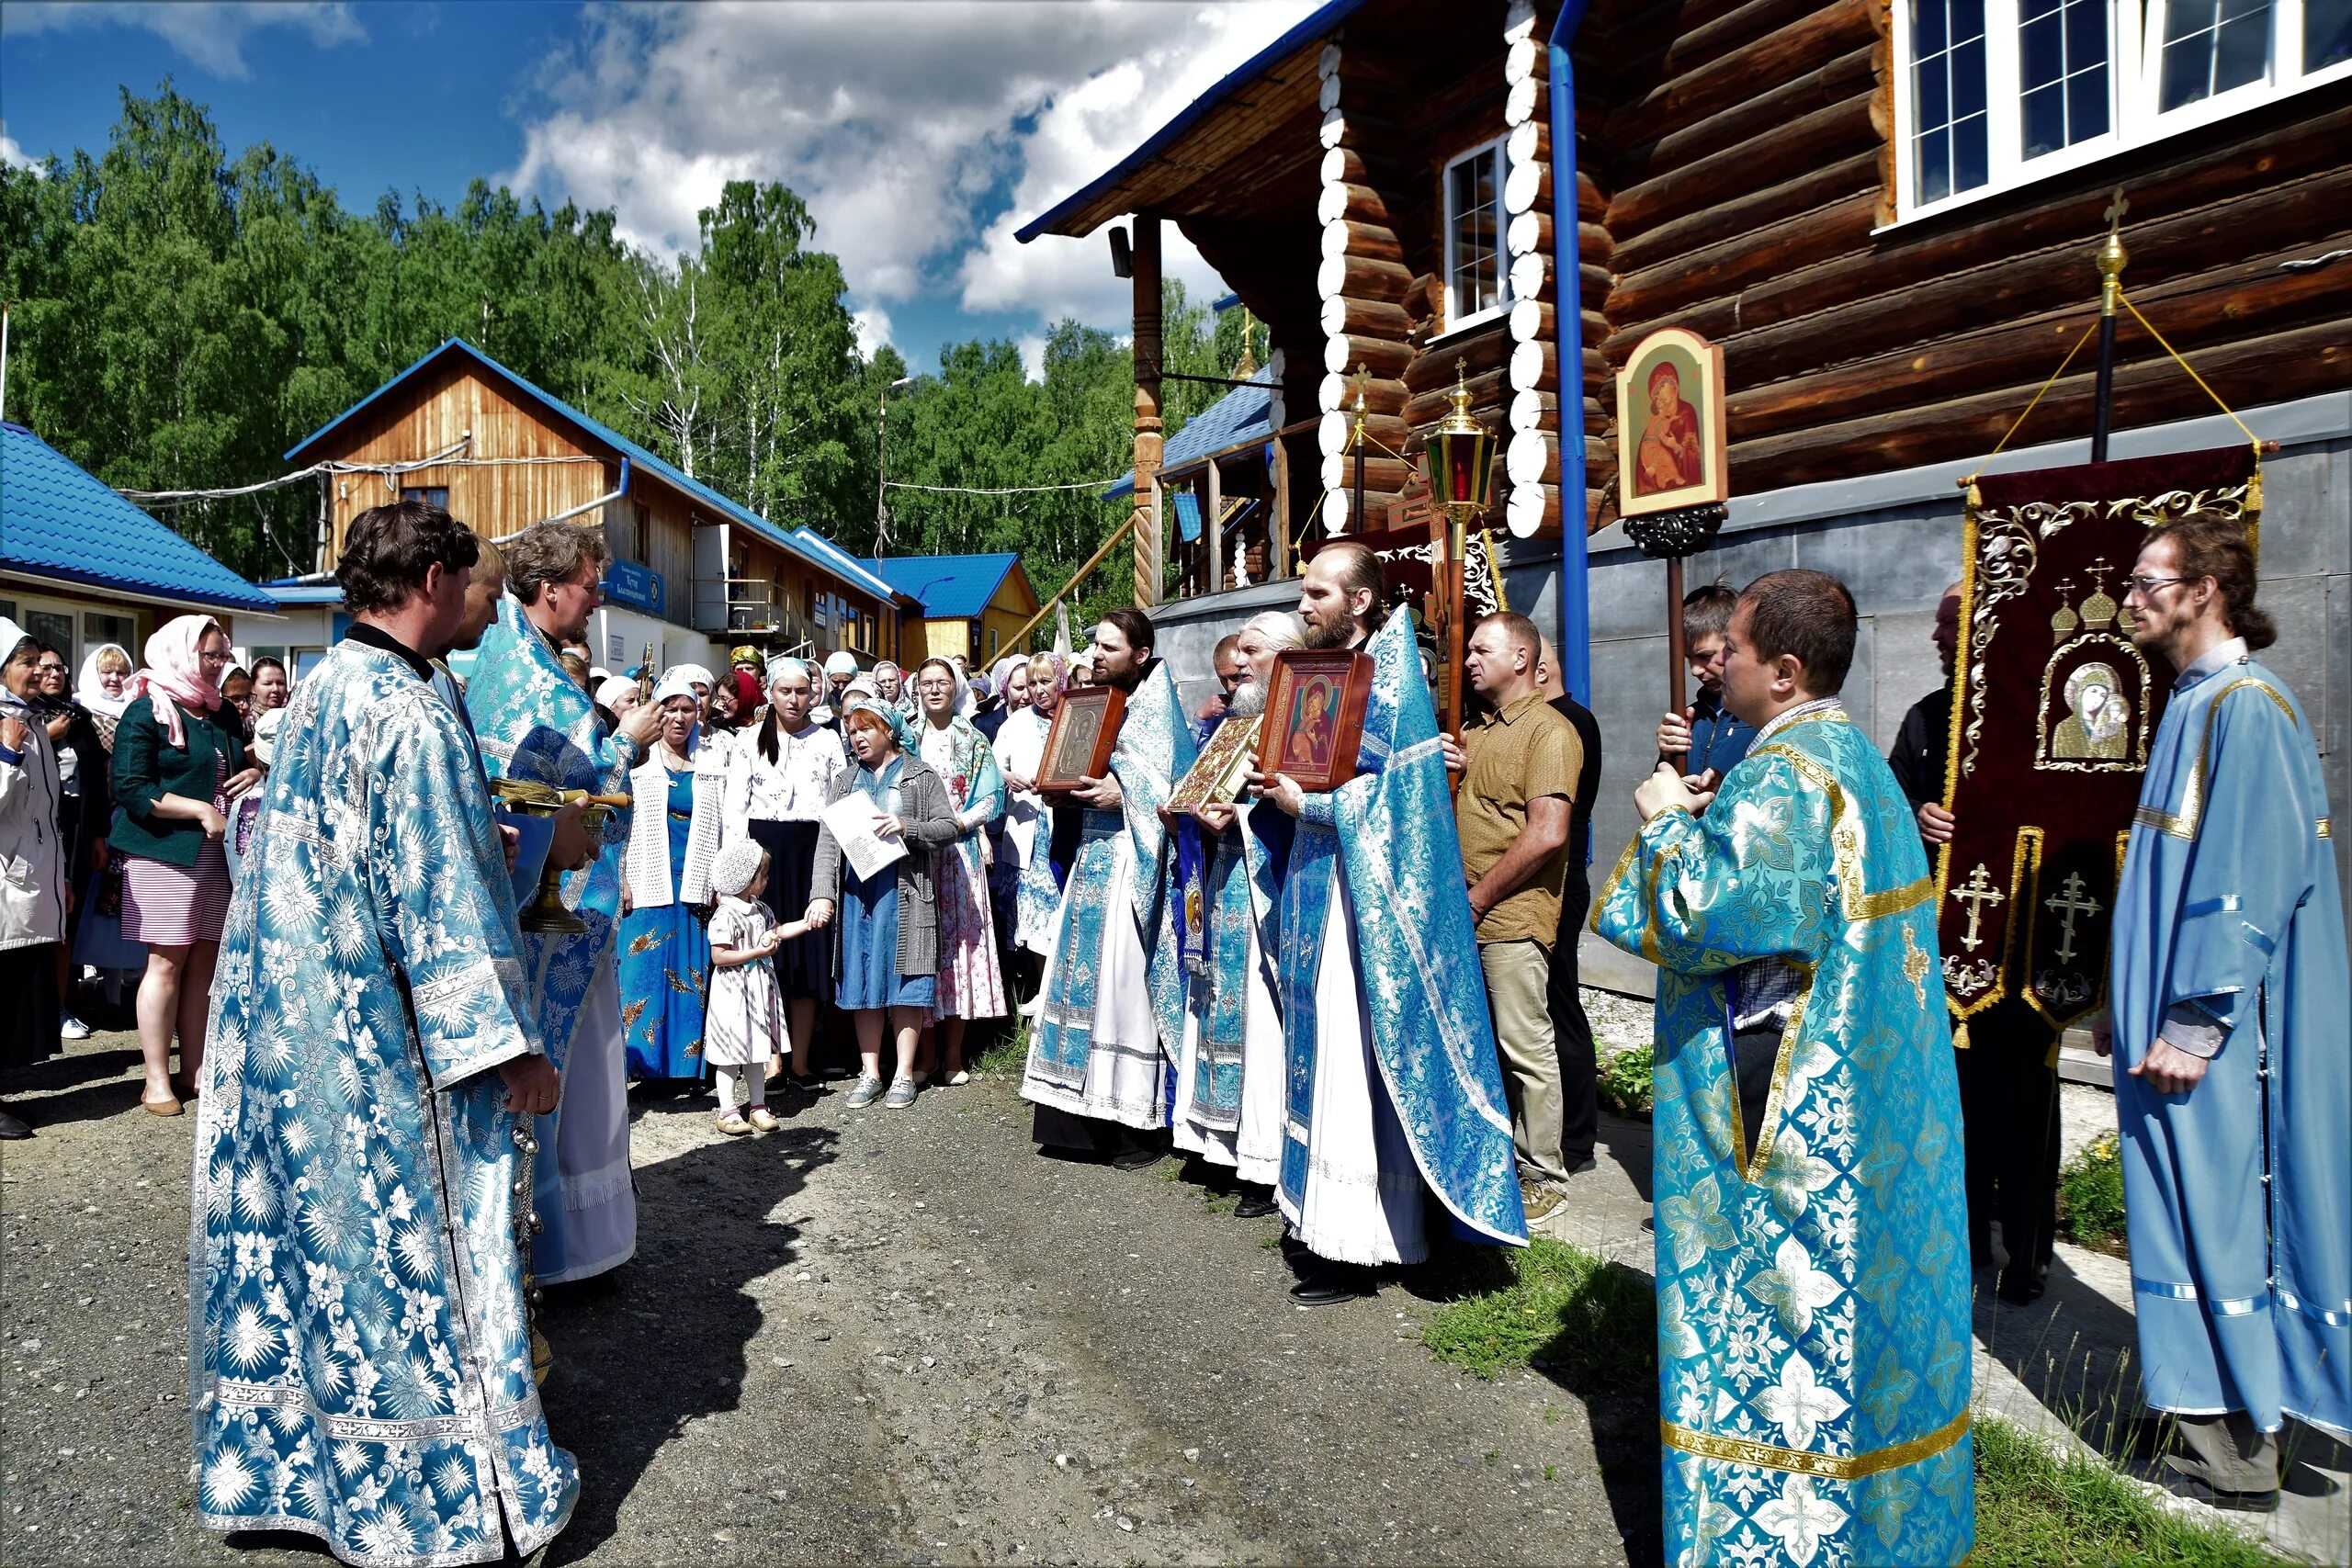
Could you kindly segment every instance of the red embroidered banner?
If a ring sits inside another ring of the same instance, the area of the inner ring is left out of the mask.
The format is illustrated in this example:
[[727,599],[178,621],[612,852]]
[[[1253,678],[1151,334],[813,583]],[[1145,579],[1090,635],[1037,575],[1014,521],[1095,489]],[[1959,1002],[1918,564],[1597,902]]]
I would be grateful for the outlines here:
[[1950,1008],[1960,1023],[2005,997],[2020,996],[2057,1029],[2096,1009],[2104,997],[2112,904],[2150,743],[2176,674],[2159,655],[2133,646],[2124,584],[2147,529],[2192,511],[2219,511],[2255,523],[2259,493],[2251,446],[1981,478],[1972,490],[1964,536],[1962,621],[1944,801],[1956,817],[1954,838],[1938,859],[1939,936]]

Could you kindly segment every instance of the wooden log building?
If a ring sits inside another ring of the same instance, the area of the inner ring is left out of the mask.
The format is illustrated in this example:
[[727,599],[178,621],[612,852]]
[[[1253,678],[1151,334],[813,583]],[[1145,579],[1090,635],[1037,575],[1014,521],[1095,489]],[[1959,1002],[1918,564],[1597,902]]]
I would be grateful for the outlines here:
[[[1169,543],[1159,492],[1159,255],[1172,223],[1269,328],[1272,575],[1293,576],[1306,531],[1378,526],[1406,472],[1393,457],[1366,464],[1366,518],[1350,516],[1345,409],[1360,366],[1375,440],[1408,455],[1442,415],[1459,363],[1498,448],[1492,516],[1515,606],[1536,609],[1602,720],[1610,756],[1595,840],[1613,851],[1632,824],[1628,795],[1665,697],[1662,575],[1614,527],[1614,373],[1645,333],[1674,324],[1721,344],[1726,361],[1731,519],[1692,583],[1801,563],[1836,571],[1856,588],[1866,626],[1848,703],[1883,741],[1939,675],[1925,635],[1935,600],[1958,571],[1960,499],[1953,480],[1989,453],[2097,316],[2095,251],[2120,186],[2126,292],[2205,378],[2211,396],[2128,317],[2119,336],[2115,457],[2243,440],[2214,409],[2214,394],[2284,450],[2268,458],[2262,572],[2287,634],[2277,655],[2316,715],[2341,812],[2352,532],[2343,473],[2352,438],[2352,23],[2342,8],[2300,0],[2245,12],[2199,0],[1578,0],[1332,1],[1218,83],[1121,162],[1021,231],[1023,240],[1129,227],[1136,302],[1137,597],[1159,603]],[[2084,460],[2094,372],[2087,349],[2052,384],[2000,462],[2019,468]],[[1214,597],[1156,608],[1187,682],[1205,673],[1206,645],[1251,608],[1287,600],[1279,583],[1236,588],[1227,570]]]
[[[462,340],[449,340],[288,452],[289,462],[355,464],[354,471],[327,473],[319,543],[322,571],[339,557],[346,527],[359,513],[406,492],[428,496],[494,542],[544,519],[565,518],[602,530],[614,558],[590,634],[597,662],[615,671],[636,666],[650,645],[658,666],[687,661],[723,666],[731,649],[748,645],[764,654],[850,649],[865,663],[899,656],[901,623],[921,621],[922,604],[808,528],[788,528],[762,517],[509,370]],[[298,583],[288,605],[311,603]]]

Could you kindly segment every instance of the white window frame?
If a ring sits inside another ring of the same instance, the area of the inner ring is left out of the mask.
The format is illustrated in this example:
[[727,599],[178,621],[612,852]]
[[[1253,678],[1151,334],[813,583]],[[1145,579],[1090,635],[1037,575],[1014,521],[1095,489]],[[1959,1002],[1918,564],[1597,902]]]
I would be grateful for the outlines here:
[[[1444,333],[1448,333],[1507,314],[1513,302],[1509,253],[1504,240],[1510,220],[1504,206],[1504,186],[1508,172],[1507,134],[1464,150],[1446,162],[1441,173],[1440,205],[1442,240],[1442,288],[1445,310]],[[1485,309],[1467,312],[1457,311],[1454,294],[1456,220],[1452,176],[1457,167],[1481,156],[1494,159],[1495,261],[1497,268],[1497,304]]]
[[2303,70],[2304,0],[2272,0],[2269,72],[2254,82],[2168,112],[2158,110],[2162,43],[2170,0],[2145,0],[2144,17],[2141,0],[2109,0],[2109,130],[2029,161],[2022,156],[2018,0],[1984,0],[1988,178],[1983,185],[1924,204],[1917,199],[1912,0],[1892,0],[1896,218],[1886,229],[1925,220],[2233,116],[2352,74],[2352,61],[2312,72]]

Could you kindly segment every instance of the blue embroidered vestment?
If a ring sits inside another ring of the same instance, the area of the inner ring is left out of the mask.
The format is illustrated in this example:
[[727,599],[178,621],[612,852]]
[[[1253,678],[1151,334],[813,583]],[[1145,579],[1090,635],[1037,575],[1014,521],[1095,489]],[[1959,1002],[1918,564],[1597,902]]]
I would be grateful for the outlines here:
[[497,1065],[537,1050],[509,880],[475,750],[459,716],[395,655],[345,641],[296,688],[265,794],[263,823],[230,911],[219,964],[195,1143],[190,1269],[190,1391],[200,1517],[214,1529],[294,1529],[325,1538],[344,1562],[370,1564],[470,1563],[533,1551],[564,1527],[578,1492],[572,1458],[550,1443],[535,1383],[515,1230],[523,1163]]
[[[1680,1566],[1768,1559],[1800,1563],[1953,1564],[1973,1547],[1974,1503],[1969,1425],[1971,1304],[1956,1077],[1937,963],[1933,887],[1909,806],[1864,735],[1834,707],[1764,731],[1701,818],[1671,809],[1645,823],[1601,891],[1593,928],[1611,942],[1657,964],[1654,1154],[1666,1562]],[[1787,961],[1801,976],[1754,1149],[1747,1148],[1726,1032],[1731,972],[1765,958]]]

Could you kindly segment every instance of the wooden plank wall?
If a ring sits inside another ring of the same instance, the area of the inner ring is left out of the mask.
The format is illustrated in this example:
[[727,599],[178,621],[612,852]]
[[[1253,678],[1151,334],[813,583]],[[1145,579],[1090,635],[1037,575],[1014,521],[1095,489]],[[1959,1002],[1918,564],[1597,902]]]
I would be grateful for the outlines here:
[[[454,355],[348,425],[321,455],[352,462],[402,463],[444,450],[471,432],[470,456],[476,457],[591,457],[591,451]],[[331,493],[332,550],[339,557],[349,524],[359,513],[397,498],[398,486],[447,486],[451,513],[489,538],[503,537],[540,519],[609,491],[618,468],[596,460],[474,466],[447,465],[392,478],[368,474],[338,475]]]
[[[2277,400],[2352,383],[2352,333],[2345,326],[2343,283],[2327,269],[2280,269],[2352,237],[2352,84],[2337,84],[1920,222],[1874,234],[1893,216],[1889,22],[1882,0],[1635,0],[1598,11],[1578,42],[1579,126],[1600,130],[1608,272],[1603,353],[1614,367],[1649,331],[1674,324],[1702,332],[1725,349],[1732,483],[1745,494],[1988,452],[2095,315],[2098,283],[2091,261],[2112,186],[2128,190],[2126,291],[2233,406]],[[2211,411],[2211,403],[2127,317],[2120,341],[2116,423],[2124,428]],[[2018,434],[2027,442],[2088,434],[2092,379],[2087,351]]]

